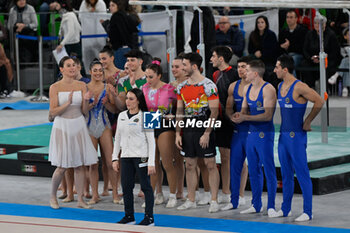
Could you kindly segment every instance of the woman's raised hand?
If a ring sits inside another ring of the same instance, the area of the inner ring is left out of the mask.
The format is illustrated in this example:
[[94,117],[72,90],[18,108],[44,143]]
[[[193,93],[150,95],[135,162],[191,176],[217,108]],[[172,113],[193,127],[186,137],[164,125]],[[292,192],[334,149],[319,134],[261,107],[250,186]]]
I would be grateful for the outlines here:
[[90,91],[87,91],[84,95],[84,100],[90,100],[93,95],[94,94]]

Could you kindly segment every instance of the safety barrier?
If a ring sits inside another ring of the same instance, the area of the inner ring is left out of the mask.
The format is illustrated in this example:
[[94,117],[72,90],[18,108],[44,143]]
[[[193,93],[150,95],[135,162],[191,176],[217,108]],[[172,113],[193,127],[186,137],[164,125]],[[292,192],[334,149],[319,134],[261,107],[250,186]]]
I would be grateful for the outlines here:
[[39,37],[23,35],[16,34],[15,38],[16,38],[15,44],[16,56],[16,67],[17,73],[16,71],[17,77],[17,88],[19,92],[20,90],[20,74],[19,69],[20,71],[19,54],[19,39],[23,39],[30,40],[39,41],[38,51],[39,57],[39,86],[40,92],[38,97],[35,97],[30,100],[35,101],[48,101],[48,99],[43,93],[43,55],[42,51],[43,47],[43,41],[56,40],[57,40],[57,37],[45,37],[39,36]]
[[[168,67],[165,66],[167,62],[161,63],[166,73],[168,71],[170,81],[174,80],[171,72],[171,65],[169,62],[176,56],[175,39],[175,22],[172,17],[176,17],[176,10],[171,10],[167,9],[167,11],[146,13],[138,14],[142,22],[142,27],[139,28],[140,30],[149,31],[155,30],[159,32],[142,32],[139,34],[142,38],[140,46],[143,46],[146,51],[154,56],[160,57],[164,61],[168,61]],[[10,53],[9,60],[16,62],[18,56],[15,43],[18,43],[18,39],[31,40],[39,41],[41,35],[44,31],[42,27],[41,16],[46,15],[50,18],[48,26],[50,37],[43,36],[41,39],[45,47],[50,46],[52,51],[57,46],[58,35],[59,21],[56,19],[62,16],[58,13],[48,12],[36,12],[37,20],[37,28],[34,29],[38,36],[27,37],[20,35],[16,39],[16,34],[10,29],[8,34],[9,38],[5,43],[9,45]],[[34,66],[29,68],[33,76],[39,75],[40,76],[38,72],[42,73],[37,66],[38,62],[33,62],[19,63],[15,65],[17,69],[17,82],[16,86],[20,91],[22,80],[22,88],[26,86],[32,88],[35,82],[27,82],[28,78],[23,80],[24,76],[29,76],[29,72],[22,70],[18,67],[23,65]],[[47,62],[46,58],[49,57],[45,54],[51,51],[41,48],[44,55],[42,58],[44,67],[44,84],[46,85],[48,80],[54,79],[54,72],[48,76],[46,76],[46,65],[52,66],[56,69],[55,63],[51,61]],[[82,42],[82,50],[84,50],[83,43],[93,38],[103,38],[107,37],[107,34],[102,34],[104,30],[96,31],[97,33],[86,31],[83,30]],[[110,19],[111,14],[107,13],[87,12],[79,12],[79,18],[84,15],[92,19],[97,15],[99,15],[105,19]],[[98,52],[103,47],[97,46],[91,46],[97,55],[96,48]],[[3,20],[8,13],[0,14]],[[6,28],[7,25],[6,21],[2,20],[2,22]],[[92,23],[88,23],[84,25],[89,28]],[[159,36],[161,37],[165,36],[165,40],[156,38]],[[44,42],[51,39],[52,43],[46,43]],[[85,60],[87,65],[89,63],[89,59]],[[174,23],[170,27],[168,22]],[[95,24],[100,24],[98,19]],[[153,20],[156,15],[157,21]],[[82,29],[85,29],[82,22]],[[163,25],[159,27],[159,22]],[[37,54],[34,59],[38,59]],[[88,51],[84,54],[89,54]]]

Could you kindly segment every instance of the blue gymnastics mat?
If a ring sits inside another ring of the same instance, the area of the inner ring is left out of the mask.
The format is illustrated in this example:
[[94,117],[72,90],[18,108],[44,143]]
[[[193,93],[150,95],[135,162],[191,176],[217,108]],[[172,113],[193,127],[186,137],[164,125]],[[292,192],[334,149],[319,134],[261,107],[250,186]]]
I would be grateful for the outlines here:
[[[305,233],[330,233],[350,233],[349,229],[318,227],[284,224],[257,222],[222,219],[191,217],[176,215],[165,215],[155,214],[155,225],[161,227],[166,227],[192,229],[201,230],[234,232],[249,233],[288,233],[292,232]],[[28,205],[22,204],[0,203],[0,215],[7,215],[33,217],[46,218],[51,218],[71,220],[88,221],[97,222],[114,223],[121,219],[125,213],[118,211],[92,210],[65,207],[57,210],[53,210],[48,206]],[[143,213],[135,213],[135,216],[137,223],[143,219]]]
[[23,110],[48,110],[49,108],[49,103],[37,103],[29,102],[25,100],[19,100],[21,101],[13,102],[1,102],[0,105],[0,110],[4,109]]

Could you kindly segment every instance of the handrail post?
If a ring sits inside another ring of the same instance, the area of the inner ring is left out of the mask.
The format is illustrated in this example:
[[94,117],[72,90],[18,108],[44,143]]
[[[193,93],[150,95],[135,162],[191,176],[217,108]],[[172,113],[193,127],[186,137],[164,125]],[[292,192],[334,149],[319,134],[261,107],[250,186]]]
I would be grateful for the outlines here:
[[198,17],[199,25],[198,23],[199,29],[199,44],[197,45],[197,49],[198,53],[202,56],[203,60],[202,62],[203,74],[204,76],[206,73],[206,66],[205,68],[206,63],[206,59],[204,39],[204,33],[203,16],[203,12],[199,7],[195,6],[194,9],[198,11]]
[[43,37],[41,36],[38,37],[39,47],[38,51],[39,53],[39,87],[40,93],[38,97],[34,97],[30,100],[33,101],[40,101],[38,102],[48,101],[48,99],[47,97],[43,95],[43,54],[42,50],[43,44]]
[[19,40],[17,36],[18,35],[16,32],[15,37],[15,45],[16,61],[16,69],[17,73],[16,71],[17,81],[17,91],[20,91],[20,72],[19,55]]
[[[324,51],[323,27],[325,23],[323,19],[323,17],[317,10],[317,14],[319,17],[319,35],[320,51],[319,56],[320,66],[319,65],[320,72],[320,95],[324,97],[327,90],[326,87],[326,79],[325,64],[325,60],[327,56],[325,52]],[[328,104],[327,103],[322,106],[321,113],[321,125],[322,143],[328,143],[328,116],[327,111],[328,113],[328,107],[327,109]]]
[[42,36],[39,36],[39,81],[40,93],[40,97],[44,96],[43,95],[43,56],[42,51],[43,43]]
[[168,66],[168,74],[169,80],[167,81],[171,82],[175,80],[175,78],[172,73],[172,62],[176,55],[175,43],[174,36],[174,32],[173,34],[174,29],[173,25],[174,21],[174,17],[170,10],[168,6],[166,6],[166,10],[169,16],[169,20],[170,30],[167,30],[166,39],[166,44],[167,54],[166,54]]

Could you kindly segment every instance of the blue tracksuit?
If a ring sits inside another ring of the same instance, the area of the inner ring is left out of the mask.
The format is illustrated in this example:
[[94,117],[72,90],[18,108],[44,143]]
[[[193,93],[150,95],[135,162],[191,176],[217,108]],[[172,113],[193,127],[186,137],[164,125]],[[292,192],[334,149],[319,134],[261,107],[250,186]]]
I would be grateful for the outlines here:
[[[262,170],[263,165],[266,178],[268,197],[268,203],[267,208],[275,208],[275,199],[277,187],[276,169],[274,163],[274,153],[273,149],[274,143],[274,129],[273,120],[270,121],[250,122],[247,140],[247,146],[246,150],[248,162],[248,168],[252,193],[252,203],[257,212],[260,212],[262,205],[261,197],[263,189],[263,184],[264,178]],[[246,94],[247,103],[249,107],[250,115],[256,115],[264,113],[263,100],[263,89],[268,83],[266,82],[261,88],[257,98],[255,101],[249,100],[249,95],[252,85],[252,83],[249,87]]]
[[[291,86],[286,96],[282,97],[279,89],[278,93],[278,100],[280,107],[282,120],[278,148],[279,159],[281,166],[283,190],[283,198],[282,209],[284,216],[287,216],[291,209],[291,204],[294,191],[294,171],[295,171],[298,181],[302,190],[304,202],[304,213],[308,214],[311,220],[312,216],[312,184],[307,163],[306,146],[307,148],[307,133],[303,129],[304,116],[307,103],[303,104],[300,104],[294,101],[293,97],[293,93],[295,85],[300,80],[296,80]],[[283,81],[280,86],[283,84]]]
[[[234,208],[238,208],[239,199],[239,195],[241,176],[242,169],[244,161],[246,157],[246,140],[248,133],[248,129],[249,125],[248,122],[243,122],[236,125],[233,134],[231,142],[230,159],[230,180],[231,198],[231,202]],[[233,96],[235,101],[236,109],[237,112],[240,112],[242,107],[243,97],[238,94],[238,91],[241,80],[238,80],[236,84],[233,92]]]

